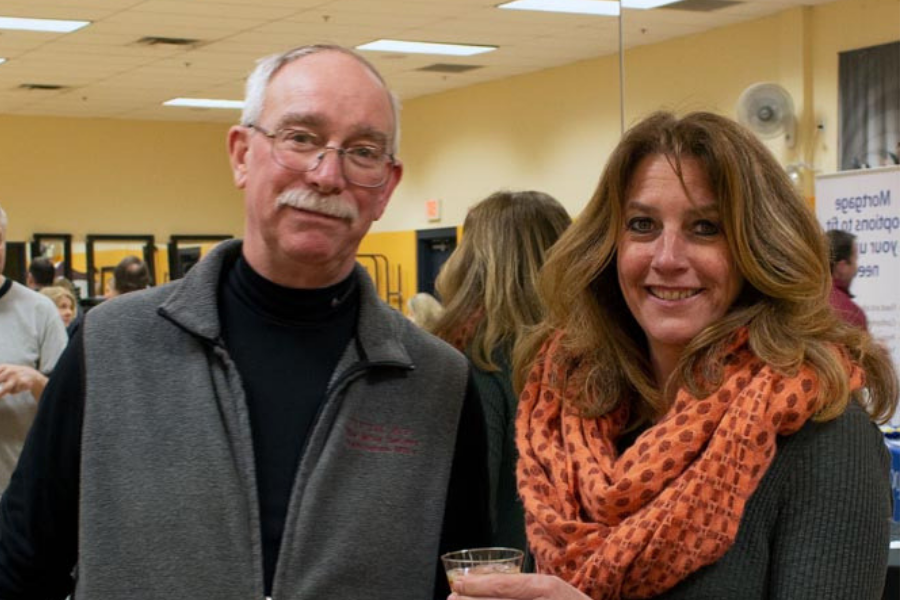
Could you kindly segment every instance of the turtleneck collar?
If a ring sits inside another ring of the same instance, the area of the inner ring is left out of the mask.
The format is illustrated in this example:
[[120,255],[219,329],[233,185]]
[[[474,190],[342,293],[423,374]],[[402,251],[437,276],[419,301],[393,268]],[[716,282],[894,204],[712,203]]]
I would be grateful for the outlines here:
[[278,322],[291,325],[307,325],[329,321],[350,311],[355,310],[359,302],[359,286],[358,279],[353,272],[342,281],[329,287],[314,289],[297,289],[285,287],[272,282],[257,273],[241,255],[227,276],[226,285],[243,304],[265,318]]

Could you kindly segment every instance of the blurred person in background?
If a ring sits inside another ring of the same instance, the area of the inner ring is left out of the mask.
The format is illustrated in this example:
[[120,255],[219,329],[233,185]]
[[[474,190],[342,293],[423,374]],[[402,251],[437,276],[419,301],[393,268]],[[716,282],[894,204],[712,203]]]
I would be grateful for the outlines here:
[[858,252],[855,235],[841,230],[828,230],[826,236],[828,241],[832,287],[830,295],[830,303],[840,317],[850,324],[867,330],[867,318],[861,307],[853,301],[854,296],[850,293],[849,289],[858,271]]
[[108,297],[114,297],[148,288],[150,285],[150,279],[149,270],[145,262],[138,257],[129,255],[123,258],[115,267],[110,283]]
[[435,325],[443,313],[443,307],[439,301],[430,294],[421,291],[408,300],[407,307],[407,317],[417,325],[426,331],[432,331]]
[[63,276],[59,276],[54,279],[54,286],[62,287],[68,290],[74,297],[79,298],[79,290],[72,281]]
[[55,267],[53,263],[49,258],[43,257],[33,259],[29,267],[26,279],[26,286],[35,291],[38,291],[44,287],[52,286],[55,275]]
[[75,297],[67,288],[60,286],[49,286],[41,289],[40,293],[49,298],[53,301],[65,326],[68,328],[75,318],[77,302]]
[[517,458],[514,422],[518,400],[512,388],[511,361],[513,346],[524,333],[543,319],[544,311],[535,290],[537,275],[550,248],[572,221],[559,201],[544,193],[535,191],[498,191],[475,205],[466,215],[461,242],[443,266],[436,281],[436,290],[445,303],[445,312],[432,331],[466,354],[472,363],[474,379],[482,400],[488,433],[488,454],[494,529],[491,545],[526,549],[524,514],[516,491],[515,468]]
[[49,299],[2,275],[5,262],[8,219],[0,206],[0,494],[6,488],[21,452],[27,434],[36,414],[37,406],[48,380],[48,376],[55,365],[67,342],[65,330],[56,308]]

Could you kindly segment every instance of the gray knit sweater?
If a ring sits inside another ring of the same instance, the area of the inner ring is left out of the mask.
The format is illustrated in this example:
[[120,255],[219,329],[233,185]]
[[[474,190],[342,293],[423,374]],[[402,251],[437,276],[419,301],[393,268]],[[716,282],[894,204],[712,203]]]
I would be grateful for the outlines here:
[[880,600],[886,576],[891,508],[891,493],[889,479],[890,458],[881,433],[859,406],[853,403],[841,417],[826,423],[807,423],[796,435],[780,438],[775,459],[755,492],[748,501],[733,547],[717,562],[697,572],[660,598],[669,600]]

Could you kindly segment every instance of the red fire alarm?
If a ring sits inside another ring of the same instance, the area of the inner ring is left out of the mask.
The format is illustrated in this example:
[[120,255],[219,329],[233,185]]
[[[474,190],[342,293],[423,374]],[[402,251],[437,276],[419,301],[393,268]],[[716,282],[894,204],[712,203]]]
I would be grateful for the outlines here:
[[430,222],[438,221],[441,219],[440,200],[438,199],[428,199],[425,203],[426,215],[426,219]]

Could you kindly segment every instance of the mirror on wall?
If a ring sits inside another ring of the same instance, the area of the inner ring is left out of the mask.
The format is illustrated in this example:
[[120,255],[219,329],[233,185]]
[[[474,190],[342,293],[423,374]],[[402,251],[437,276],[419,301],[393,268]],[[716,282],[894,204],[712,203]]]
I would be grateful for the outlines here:
[[45,257],[51,260],[56,267],[56,275],[64,277],[70,281],[74,280],[72,240],[72,234],[54,233],[34,233],[32,238],[30,250],[32,260],[38,257]]
[[103,286],[109,282],[111,272],[120,261],[127,256],[132,255],[142,259],[146,263],[149,273],[151,286],[156,284],[155,245],[154,235],[135,235],[131,234],[119,235],[100,235],[90,234],[86,236],[85,246],[87,269],[88,295],[96,297],[104,295],[107,291]]
[[213,248],[222,241],[232,239],[233,235],[225,234],[195,234],[191,235],[172,235],[168,243],[168,272],[166,280],[174,280],[182,277]]

